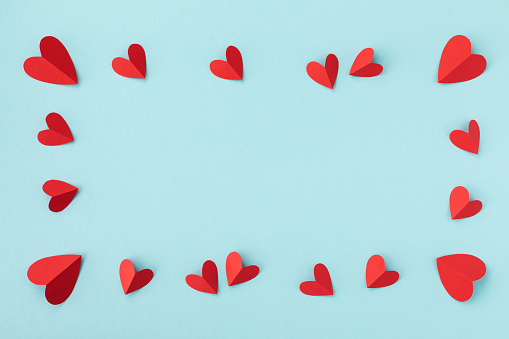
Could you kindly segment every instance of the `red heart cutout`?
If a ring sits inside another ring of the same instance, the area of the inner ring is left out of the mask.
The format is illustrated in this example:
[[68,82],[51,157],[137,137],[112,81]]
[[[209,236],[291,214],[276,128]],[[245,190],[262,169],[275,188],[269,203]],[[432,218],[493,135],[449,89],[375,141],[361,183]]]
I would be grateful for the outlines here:
[[68,52],[62,43],[57,38],[50,36],[45,36],[40,42],[40,47],[41,57],[31,57],[25,60],[23,67],[26,73],[31,77],[40,81],[55,84],[68,85],[77,84],[78,82],[76,72],[71,58]]
[[379,255],[374,255],[367,261],[366,272],[366,284],[368,288],[379,288],[389,286],[397,282],[399,278],[399,273],[396,271],[385,271],[385,263],[383,257]]
[[132,78],[145,78],[146,70],[146,57],[145,52],[142,46],[138,44],[131,44],[128,51],[129,60],[124,58],[120,57],[115,58],[112,62],[112,67],[115,72],[120,75],[125,77]]
[[27,271],[27,276],[30,281],[37,285],[46,285],[45,294],[46,300],[53,305],[57,305],[63,303],[71,294],[76,284],[80,269],[81,261],[81,255],[59,255],[41,259],[32,264]]
[[455,254],[436,258],[437,268],[442,284],[450,296],[457,301],[464,302],[468,300],[472,297],[474,289],[473,282],[482,278],[486,272],[486,266],[482,260],[472,255],[464,254]]
[[315,281],[306,281],[300,284],[300,289],[302,293],[307,295],[314,296],[320,296],[333,295],[333,288],[329,272],[326,266],[320,263],[315,265],[314,269],[314,273]]
[[43,186],[43,191],[51,197],[48,208],[53,212],[59,212],[63,210],[70,204],[77,192],[78,188],[67,183],[62,181],[56,180],[50,180],[45,182]]
[[72,142],[74,140],[70,129],[65,120],[57,113],[53,113],[47,114],[46,121],[48,129],[39,132],[38,137],[39,142],[45,145],[49,146],[53,146],[60,145]]
[[126,295],[140,289],[148,284],[152,280],[153,276],[153,271],[149,269],[144,269],[136,273],[133,263],[128,259],[124,259],[121,263],[119,270],[119,274],[124,293]]
[[226,260],[226,270],[228,285],[231,286],[243,283],[253,279],[259,274],[259,267],[254,265],[243,267],[241,256],[236,252],[231,252],[228,256]]
[[353,63],[349,74],[353,76],[362,77],[373,77],[379,75],[383,70],[383,66],[379,64],[371,62],[373,58],[374,54],[374,50],[371,48],[366,48],[360,52],[356,58]]
[[217,294],[218,286],[218,273],[216,265],[213,261],[209,260],[203,264],[202,269],[202,276],[191,274],[186,276],[186,283],[192,288],[196,290],[201,292],[213,294]]
[[443,50],[438,71],[438,83],[453,83],[462,82],[474,79],[483,73],[486,68],[486,59],[481,55],[471,53],[471,41],[466,37],[458,34],[449,40]]
[[450,207],[451,217],[453,220],[467,218],[475,215],[481,211],[482,207],[482,202],[478,200],[470,201],[469,198],[469,192],[465,187],[459,186],[454,188],[450,195]]
[[231,80],[242,80],[243,76],[243,63],[242,56],[239,50],[234,46],[229,46],[226,51],[226,61],[220,60],[215,60],[210,63],[210,69],[213,74],[220,78]]
[[338,72],[339,67],[339,63],[337,57],[333,54],[329,54],[326,59],[324,67],[319,63],[314,61],[309,63],[306,68],[307,73],[310,78],[319,84],[320,84],[331,89],[334,87]]
[[457,147],[461,149],[471,153],[478,154],[479,143],[480,139],[480,132],[478,124],[475,120],[470,120],[469,126],[468,133],[464,131],[460,130],[455,130],[450,133],[450,139],[453,144]]

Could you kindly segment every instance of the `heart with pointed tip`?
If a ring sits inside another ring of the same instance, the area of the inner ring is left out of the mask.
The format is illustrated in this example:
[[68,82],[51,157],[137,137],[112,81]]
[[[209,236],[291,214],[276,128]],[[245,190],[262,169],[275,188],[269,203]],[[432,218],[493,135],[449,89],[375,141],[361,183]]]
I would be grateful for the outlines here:
[[478,200],[469,201],[469,192],[465,187],[459,186],[453,189],[450,195],[450,207],[451,217],[453,220],[457,219],[461,219],[471,217],[475,215],[481,211],[482,207],[482,202]]
[[465,151],[473,153],[478,154],[479,145],[480,137],[480,130],[478,125],[475,120],[471,120],[469,124],[468,132],[460,130],[455,130],[450,133],[450,139],[453,144],[457,147]]
[[457,35],[449,40],[443,50],[439,64],[438,75],[438,83],[454,83],[472,80],[482,74],[485,70],[487,65],[486,60],[482,55],[476,54],[472,54],[471,49],[471,43],[469,39],[462,35]]
[[210,63],[210,69],[213,74],[218,77],[223,79],[232,80],[242,80],[243,76],[243,63],[242,56],[239,50],[234,46],[229,46],[226,51],[226,61],[222,60],[215,60]]
[[213,294],[217,294],[218,286],[218,273],[216,264],[212,260],[207,260],[202,267],[202,276],[197,275],[193,274],[186,276],[186,283],[192,288],[196,290],[201,292]]
[[259,274],[259,267],[255,265],[246,266],[246,267],[243,266],[241,256],[236,252],[231,252],[228,256],[226,260],[226,271],[228,283],[229,287],[230,286],[238,285],[253,279]]
[[153,276],[153,271],[149,269],[144,269],[140,271],[136,272],[133,263],[128,259],[124,259],[121,263],[119,270],[119,274],[124,293],[126,295],[140,289],[148,284],[152,280]]
[[74,140],[70,129],[63,117],[58,114],[53,112],[47,115],[46,120],[47,125],[48,129],[38,132],[38,138],[39,142],[47,146],[52,146],[61,145],[72,142]]
[[326,59],[324,66],[317,62],[313,61],[309,63],[306,68],[307,73],[310,78],[319,84],[328,88],[333,89],[337,76],[339,67],[339,63],[337,57],[333,54],[329,54]]
[[112,67],[115,72],[120,75],[124,77],[133,78],[145,78],[146,70],[146,57],[145,52],[142,46],[138,44],[131,44],[128,50],[129,60],[121,57],[114,58],[112,62]]
[[333,295],[333,288],[330,275],[328,270],[326,266],[320,263],[315,265],[314,270],[314,281],[306,281],[300,284],[300,289],[302,293],[307,295],[314,296],[322,296]]
[[43,191],[51,197],[48,207],[53,212],[59,212],[63,210],[70,204],[77,192],[78,188],[65,182],[58,180],[50,180],[45,182],[43,186]]
[[379,75],[383,70],[383,66],[379,64],[372,62],[374,54],[374,50],[371,48],[366,48],[360,52],[356,58],[353,63],[349,74],[353,76],[362,77],[373,77]]
[[389,286],[397,282],[399,278],[399,273],[395,271],[386,271],[385,267],[385,263],[383,257],[379,255],[373,255],[368,261],[366,267],[366,284],[368,288],[379,288]]

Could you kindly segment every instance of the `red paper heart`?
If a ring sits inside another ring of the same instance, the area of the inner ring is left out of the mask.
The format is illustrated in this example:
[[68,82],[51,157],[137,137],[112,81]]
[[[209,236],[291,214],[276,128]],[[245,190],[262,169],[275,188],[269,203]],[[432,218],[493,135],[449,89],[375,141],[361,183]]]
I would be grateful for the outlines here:
[[320,63],[313,61],[309,63],[306,68],[307,73],[310,78],[319,84],[320,84],[331,89],[334,87],[338,72],[339,67],[339,63],[337,57],[333,54],[329,54],[326,59],[324,67]]
[[460,130],[455,130],[450,133],[450,139],[453,144],[457,147],[461,149],[471,153],[478,154],[479,143],[480,139],[480,132],[478,124],[475,120],[471,120],[469,124],[469,128],[467,132]]
[[242,80],[243,76],[243,63],[242,56],[239,50],[234,46],[229,46],[226,51],[226,61],[220,60],[215,60],[210,63],[210,69],[213,74],[220,78],[231,80]]
[[353,76],[362,77],[373,77],[379,75],[383,70],[383,66],[379,64],[371,62],[374,56],[374,52],[372,48],[366,48],[360,52],[356,58],[353,63],[349,74]]
[[314,273],[315,281],[306,281],[300,284],[300,289],[302,293],[307,295],[314,296],[320,296],[333,295],[333,288],[329,272],[326,266],[320,263],[315,265],[314,269]]
[[59,255],[41,259],[32,264],[27,271],[27,276],[30,281],[37,285],[46,285],[45,294],[46,300],[51,304],[55,305],[63,303],[71,294],[77,281],[79,274],[81,262],[81,255]]
[[196,290],[201,292],[213,294],[217,294],[218,286],[218,273],[216,265],[213,261],[209,260],[203,264],[202,269],[202,276],[191,274],[186,276],[186,283],[192,288]]
[[443,50],[439,66],[438,75],[438,83],[455,83],[471,80],[482,74],[486,68],[486,59],[481,55],[471,53],[471,41],[466,37],[458,34],[449,40]]
[[243,283],[253,279],[258,275],[259,271],[259,267],[254,265],[243,267],[241,256],[236,252],[231,252],[228,256],[226,260],[226,270],[228,285],[231,286]]
[[148,284],[152,280],[153,276],[153,271],[149,269],[144,269],[140,271],[136,272],[133,263],[128,259],[124,259],[121,263],[119,270],[119,274],[124,293],[126,295],[140,289]]
[[132,78],[145,78],[146,70],[146,57],[145,52],[142,46],[138,44],[131,44],[128,51],[129,60],[124,58],[120,57],[115,58],[112,62],[112,67],[115,72],[120,75],[125,77]]
[[54,212],[59,212],[63,210],[70,204],[77,192],[78,188],[67,183],[62,181],[56,180],[50,180],[45,182],[43,186],[43,191],[51,197],[49,204],[49,209]]
[[475,215],[481,211],[482,207],[482,202],[478,200],[470,201],[469,198],[469,192],[465,187],[459,186],[454,188],[450,195],[450,207],[451,217],[453,220],[467,218]]
[[385,271],[385,263],[383,257],[379,255],[374,255],[367,261],[366,272],[366,284],[368,288],[379,288],[389,286],[397,282],[399,278],[399,273],[396,271]]
[[57,113],[53,113],[47,114],[46,121],[48,129],[39,132],[38,137],[39,142],[45,145],[49,146],[53,146],[60,145],[72,142],[74,140],[70,129],[65,120]]
[[55,84],[68,85],[77,84],[78,82],[76,72],[71,58],[65,47],[57,38],[50,36],[45,36],[40,43],[40,47],[41,57],[33,57],[26,59],[23,66],[26,73],[31,77],[40,81]]
[[437,268],[442,284],[450,296],[457,301],[464,302],[470,299],[474,292],[473,282],[482,278],[486,272],[486,266],[482,260],[472,255],[464,254],[455,254],[436,258]]

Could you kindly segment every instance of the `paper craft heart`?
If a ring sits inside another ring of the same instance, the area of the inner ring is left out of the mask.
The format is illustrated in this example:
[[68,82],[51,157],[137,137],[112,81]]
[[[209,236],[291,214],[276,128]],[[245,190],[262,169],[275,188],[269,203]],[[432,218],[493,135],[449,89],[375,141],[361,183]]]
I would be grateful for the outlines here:
[[459,186],[454,188],[450,195],[450,207],[451,217],[453,220],[457,219],[461,219],[471,217],[479,213],[482,208],[482,202],[478,200],[470,201],[469,198],[469,192],[465,187]]
[[149,269],[144,269],[140,271],[136,272],[133,263],[128,259],[124,259],[121,263],[119,270],[119,274],[124,293],[126,295],[140,289],[148,284],[152,280],[153,276],[153,271]]
[[310,78],[319,84],[328,88],[333,89],[337,76],[339,67],[339,63],[337,57],[333,54],[329,54],[326,59],[324,67],[320,63],[313,61],[309,63],[306,68],[307,73]]
[[397,282],[399,278],[399,273],[395,271],[386,271],[385,267],[385,263],[383,257],[379,255],[374,255],[367,261],[366,272],[366,284],[368,288],[379,288],[389,286]]
[[46,285],[45,294],[46,299],[50,304],[57,305],[63,303],[72,293],[78,278],[81,264],[81,255],[59,255],[41,259],[32,264],[27,271],[27,276],[30,281],[37,285]]
[[438,75],[438,83],[453,83],[462,82],[474,79],[483,73],[486,68],[486,59],[481,55],[471,53],[471,41],[466,37],[458,34],[449,40],[443,50],[439,66]]
[[455,254],[436,258],[438,272],[442,283],[444,287],[450,296],[457,301],[464,302],[468,300],[472,297],[474,289],[473,282],[482,278],[486,272],[486,266],[482,260],[472,255],[464,254]]
[[50,146],[62,145],[68,143],[72,142],[74,140],[70,129],[63,117],[58,114],[53,112],[47,115],[46,122],[49,129],[41,131],[38,134],[38,138],[39,142],[45,145]]
[[231,80],[242,80],[243,76],[243,63],[242,56],[239,50],[234,46],[229,46],[226,51],[226,61],[220,60],[215,60],[210,63],[210,69],[213,74],[220,78]]
[[226,260],[226,271],[228,283],[228,286],[232,286],[240,284],[248,281],[254,279],[259,273],[259,267],[254,265],[243,267],[241,256],[236,252],[231,252],[228,256]]
[[138,44],[131,44],[128,50],[129,59],[127,59],[120,57],[115,58],[112,62],[112,67],[115,72],[120,75],[125,77],[132,78],[145,78],[146,70],[146,57],[145,52],[142,46]]
[[216,265],[213,261],[209,260],[203,264],[202,269],[202,276],[191,274],[186,277],[186,283],[192,288],[196,290],[201,292],[213,294],[217,294],[218,286],[218,273]]
[[450,139],[453,144],[457,147],[461,149],[471,153],[478,154],[479,143],[480,139],[480,132],[478,124],[475,120],[471,120],[469,124],[469,128],[467,132],[460,130],[455,130],[450,133]]
[[307,295],[314,296],[320,296],[333,295],[333,288],[329,272],[326,266],[320,263],[315,265],[314,269],[314,273],[315,281],[306,281],[300,284],[300,289],[302,293]]
[[41,57],[33,57],[26,59],[23,66],[26,73],[31,77],[40,81],[55,84],[68,85],[77,84],[78,82],[76,72],[71,58],[68,52],[62,43],[57,38],[50,36],[45,36],[40,42],[40,47]]
[[43,190],[47,195],[51,196],[48,208],[53,212],[59,212],[63,210],[70,204],[77,192],[78,188],[67,183],[62,181],[56,180],[50,180],[45,182],[43,186]]
[[360,52],[356,58],[353,63],[349,74],[353,76],[362,77],[373,77],[379,75],[383,70],[383,66],[379,64],[371,62],[373,58],[374,54],[374,50],[371,48],[366,48]]

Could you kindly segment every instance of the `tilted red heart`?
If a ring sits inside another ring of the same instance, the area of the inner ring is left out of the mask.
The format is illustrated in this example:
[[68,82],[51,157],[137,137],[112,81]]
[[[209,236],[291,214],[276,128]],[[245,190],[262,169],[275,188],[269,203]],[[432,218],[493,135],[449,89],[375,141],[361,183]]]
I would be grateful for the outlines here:
[[33,57],[26,59],[23,66],[26,73],[31,77],[40,81],[55,84],[68,85],[77,84],[78,81],[74,65],[70,56],[64,45],[56,38],[51,36],[45,36],[40,43],[40,47],[41,57]]
[[217,294],[218,286],[218,273],[216,265],[213,261],[207,260],[202,267],[202,276],[191,274],[186,276],[186,283],[192,288],[196,290],[201,292],[213,294]]
[[243,63],[242,56],[239,50],[234,46],[229,46],[226,51],[226,61],[220,60],[215,60],[210,63],[210,69],[213,74],[220,78],[231,80],[242,80],[243,76]]
[[399,278],[399,273],[396,271],[386,271],[385,267],[385,263],[383,257],[379,255],[374,255],[367,261],[366,272],[366,284],[368,288],[379,288],[389,286],[397,282]]
[[453,220],[457,219],[461,219],[471,217],[475,215],[481,211],[482,207],[482,202],[478,200],[470,201],[469,198],[469,192],[465,187],[459,186],[452,190],[450,197],[450,207],[451,217]]
[[228,256],[226,260],[226,271],[228,283],[229,286],[237,285],[251,280],[256,277],[259,273],[259,267],[254,265],[243,267],[241,256],[236,252],[231,252]]
[[67,183],[62,181],[56,180],[50,180],[45,182],[43,186],[43,190],[47,195],[51,196],[48,208],[53,212],[59,212],[63,210],[70,204],[77,192],[78,188]]
[[379,64],[372,62],[374,54],[374,50],[371,48],[366,48],[360,52],[356,58],[353,63],[349,74],[353,76],[362,77],[373,77],[379,75],[383,70],[383,66]]
[[140,289],[148,284],[152,280],[153,276],[153,271],[149,269],[144,269],[140,271],[136,272],[133,263],[128,259],[124,259],[121,263],[119,270],[119,274],[124,293],[126,295]]
[[486,59],[481,55],[471,53],[471,41],[466,37],[458,34],[449,40],[443,50],[438,71],[438,83],[453,83],[462,82],[474,79],[483,73],[486,68]]
[[450,139],[453,144],[457,147],[461,149],[471,153],[478,154],[479,143],[480,139],[480,132],[478,124],[475,120],[471,120],[469,124],[468,132],[460,130],[455,130],[450,133]]
[[307,73],[310,78],[319,84],[320,84],[331,89],[334,87],[338,72],[339,67],[339,63],[337,57],[333,54],[329,54],[326,59],[324,67],[320,63],[313,61],[309,63],[306,68]]
[[146,70],[146,57],[145,52],[142,46],[138,44],[131,44],[128,50],[129,59],[127,59],[120,57],[115,58],[112,62],[112,67],[115,72],[120,75],[125,77],[132,78],[145,78]]
[[314,273],[315,281],[306,281],[300,284],[300,289],[302,293],[307,295],[314,296],[320,296],[333,295],[333,288],[329,272],[326,266],[320,263],[315,265],[314,269]]
[[47,115],[46,122],[49,129],[38,132],[38,138],[39,142],[45,145],[50,146],[62,145],[74,141],[73,136],[69,127],[63,117],[58,114],[53,112]]

